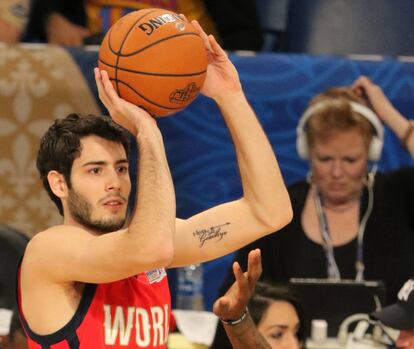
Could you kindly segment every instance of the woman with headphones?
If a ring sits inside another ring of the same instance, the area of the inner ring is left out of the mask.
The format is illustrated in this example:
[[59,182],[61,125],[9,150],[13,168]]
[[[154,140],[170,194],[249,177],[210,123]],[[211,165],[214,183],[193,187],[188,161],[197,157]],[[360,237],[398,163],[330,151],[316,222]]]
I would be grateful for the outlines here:
[[290,186],[289,191],[294,213],[293,221],[280,231],[259,240],[241,250],[235,259],[241,263],[246,259],[247,252],[254,248],[262,249],[263,270],[262,279],[286,283],[291,278],[319,278],[365,280],[382,280],[387,288],[387,304],[394,301],[401,284],[412,275],[414,268],[414,215],[412,209],[414,194],[414,167],[408,167],[384,174],[376,172],[376,162],[380,159],[384,133],[382,123],[386,124],[399,138],[409,153],[414,157],[414,121],[404,117],[395,109],[379,87],[365,77],[361,77],[350,87],[333,88],[313,98],[299,122],[297,129],[297,149],[300,156],[309,161],[310,173],[307,179]]

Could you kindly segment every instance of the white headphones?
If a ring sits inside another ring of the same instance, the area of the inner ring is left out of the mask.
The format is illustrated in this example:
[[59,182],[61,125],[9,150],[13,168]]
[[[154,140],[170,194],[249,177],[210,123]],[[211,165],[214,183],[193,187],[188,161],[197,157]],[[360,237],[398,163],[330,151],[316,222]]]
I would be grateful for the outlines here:
[[[349,103],[353,112],[355,112],[363,116],[370,122],[374,129],[375,133],[372,138],[369,148],[368,157],[370,161],[378,161],[380,158],[384,140],[384,127],[376,114],[370,109],[362,104],[350,101]],[[296,129],[297,136],[296,141],[297,152],[302,159],[308,159],[309,155],[308,142],[305,127],[307,122],[310,117],[326,105],[325,101],[321,101],[306,109],[300,120]]]

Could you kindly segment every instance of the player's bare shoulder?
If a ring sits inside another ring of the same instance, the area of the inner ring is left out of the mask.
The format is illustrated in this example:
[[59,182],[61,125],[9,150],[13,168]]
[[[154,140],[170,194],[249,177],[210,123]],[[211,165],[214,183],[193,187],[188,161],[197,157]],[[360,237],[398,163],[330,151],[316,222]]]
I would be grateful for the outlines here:
[[66,225],[56,225],[36,234],[30,241],[27,246],[22,262],[22,276],[33,273],[37,275],[36,271],[44,274],[47,270],[51,271],[63,261],[70,259],[70,251],[78,246],[81,240],[84,245],[89,239],[93,238],[93,235],[81,227]]

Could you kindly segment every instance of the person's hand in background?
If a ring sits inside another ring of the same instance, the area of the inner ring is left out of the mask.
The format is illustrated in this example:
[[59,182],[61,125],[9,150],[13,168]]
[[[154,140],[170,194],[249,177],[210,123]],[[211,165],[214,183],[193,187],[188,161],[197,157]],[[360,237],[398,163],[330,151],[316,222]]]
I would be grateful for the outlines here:
[[0,19],[0,42],[9,43],[15,43],[19,41],[21,33],[18,28],[12,25],[7,22]]
[[264,337],[258,330],[247,310],[247,305],[254,292],[255,286],[262,272],[260,249],[256,249],[249,252],[248,257],[248,267],[247,271],[243,273],[238,263],[234,261],[233,270],[236,280],[232,286],[228,290],[225,295],[216,300],[213,306],[213,311],[215,315],[219,317],[223,324],[228,337],[234,349],[270,349],[271,347]]
[[244,274],[240,266],[237,262],[233,262],[233,270],[236,280],[226,293],[225,295],[216,300],[213,306],[213,313],[221,319],[227,320],[232,319],[238,319],[242,317],[246,310],[247,305],[252,295],[253,295],[256,283],[260,276],[262,271],[260,249],[249,251],[248,260],[248,269]]
[[83,27],[78,25],[71,22],[59,13],[52,13],[47,20],[46,25],[46,31],[48,43],[53,44],[71,47],[78,47],[83,45],[84,39],[88,37],[90,34],[89,30]]
[[393,131],[414,158],[414,121],[410,121],[406,118],[395,108],[379,86],[374,83],[366,76],[360,76],[352,85],[352,89],[359,95],[367,99],[371,107],[378,116],[380,120],[393,130]]

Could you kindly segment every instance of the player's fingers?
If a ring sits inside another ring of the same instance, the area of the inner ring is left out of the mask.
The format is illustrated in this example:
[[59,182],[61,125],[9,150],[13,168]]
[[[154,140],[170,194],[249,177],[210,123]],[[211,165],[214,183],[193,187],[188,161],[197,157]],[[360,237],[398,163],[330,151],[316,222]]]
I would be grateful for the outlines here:
[[106,92],[104,88],[102,80],[101,72],[98,67],[94,68],[94,74],[98,92],[99,97],[103,104],[107,107],[109,102]]
[[208,35],[206,34],[198,22],[199,21],[193,20],[192,19],[191,23],[194,27],[202,39],[207,50],[211,52],[212,52],[212,50],[211,43],[210,43]]
[[99,71],[100,76],[100,80],[101,90],[99,95],[102,102],[107,109],[109,113],[112,117],[116,117],[117,114],[122,113],[122,105],[119,98],[112,85],[109,79],[108,73],[104,69]]
[[119,97],[114,88],[111,82],[108,74],[105,70],[101,70],[101,75],[104,89],[108,98],[109,102],[115,105],[117,105],[119,101]]
[[179,15],[183,20],[188,22],[188,20],[186,16],[184,14],[180,13]]
[[227,53],[226,53],[217,41],[213,35],[209,35],[208,37],[210,45],[211,48],[215,55],[219,55],[227,57]]
[[101,79],[99,68],[95,67],[94,70],[94,75],[95,81],[98,89],[98,93],[101,88],[102,88]]

